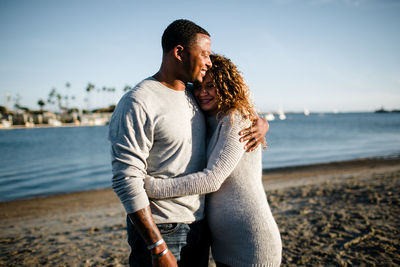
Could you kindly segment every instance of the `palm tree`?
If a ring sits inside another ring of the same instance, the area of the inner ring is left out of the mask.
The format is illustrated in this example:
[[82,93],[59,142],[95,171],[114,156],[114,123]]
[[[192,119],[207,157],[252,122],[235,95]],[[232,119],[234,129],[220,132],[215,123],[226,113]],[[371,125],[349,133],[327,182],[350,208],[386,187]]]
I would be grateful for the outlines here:
[[56,88],[52,88],[48,96],[47,101],[49,104],[53,105],[55,104],[55,100],[57,93]]
[[89,82],[86,88],[87,95],[87,99],[86,97],[85,100],[87,103],[87,109],[89,112],[90,108],[90,92],[94,90],[95,90],[95,85]]
[[40,111],[42,112],[43,110],[44,105],[45,107],[45,103],[43,99],[39,99],[37,103],[40,107]]
[[132,89],[132,87],[128,85],[126,85],[123,89],[124,92],[128,91]]
[[70,83],[68,82],[67,81],[65,85],[67,89],[67,93],[65,97],[64,96],[66,103],[66,108],[68,112],[69,106],[69,95]]
[[49,94],[47,101],[49,104],[54,105],[57,103],[59,111],[60,113],[62,109],[64,109],[62,101],[63,97],[60,93],[58,93],[56,88],[52,88],[52,89]]
[[58,94],[56,95],[59,109],[60,113],[62,109],[63,110],[64,108],[62,104],[62,98],[63,98],[61,94],[60,93],[56,93]]
[[15,103],[14,106],[16,109],[20,109],[21,107],[20,102],[22,97],[18,94],[20,93],[17,93],[15,98],[14,99]]

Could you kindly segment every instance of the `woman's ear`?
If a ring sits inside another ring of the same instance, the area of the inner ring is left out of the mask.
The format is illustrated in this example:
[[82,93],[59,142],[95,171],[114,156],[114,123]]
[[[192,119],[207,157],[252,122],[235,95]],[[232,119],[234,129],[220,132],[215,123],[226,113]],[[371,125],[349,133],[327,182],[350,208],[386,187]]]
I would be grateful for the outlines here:
[[184,60],[182,59],[183,57],[183,50],[184,50],[183,46],[179,45],[178,45],[174,47],[174,50],[173,48],[175,58],[176,58],[180,61]]

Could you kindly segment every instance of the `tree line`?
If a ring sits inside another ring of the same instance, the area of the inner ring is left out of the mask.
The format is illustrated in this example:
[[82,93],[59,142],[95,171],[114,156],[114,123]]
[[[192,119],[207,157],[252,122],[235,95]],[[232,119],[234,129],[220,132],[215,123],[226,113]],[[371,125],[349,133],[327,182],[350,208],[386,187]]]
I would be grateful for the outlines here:
[[[57,109],[61,113],[69,113],[79,111],[75,104],[74,106],[74,101],[78,98],[70,93],[71,84],[67,81],[65,85],[65,90],[61,91],[54,87],[50,91],[46,98],[42,98],[38,99],[37,104],[39,107],[41,112],[45,111],[45,107],[52,107]],[[93,83],[89,82],[85,88],[86,96],[84,99],[88,107],[84,112],[89,112],[90,101],[90,97],[93,92],[100,93],[114,93],[117,91],[115,87],[105,87],[107,86],[98,87]],[[15,104],[13,106],[17,109],[23,110],[27,112],[32,112],[29,108],[25,107],[20,104],[21,97],[18,93],[14,99]],[[131,85],[127,85],[122,89],[123,93],[132,89]],[[111,106],[107,108],[103,108],[100,110],[110,110]]]

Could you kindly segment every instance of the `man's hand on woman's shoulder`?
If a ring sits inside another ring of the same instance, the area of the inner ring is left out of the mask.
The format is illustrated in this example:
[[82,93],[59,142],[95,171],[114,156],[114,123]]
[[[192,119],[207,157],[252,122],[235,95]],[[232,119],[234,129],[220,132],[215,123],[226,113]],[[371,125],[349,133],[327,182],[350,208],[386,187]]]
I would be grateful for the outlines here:
[[260,144],[263,144],[264,148],[266,147],[266,143],[265,136],[269,129],[269,126],[268,121],[263,118],[261,118],[257,116],[253,116],[249,118],[253,121],[251,126],[241,131],[239,134],[241,137],[239,142],[243,142],[247,141],[247,142],[244,147],[247,153],[248,152],[254,151]]

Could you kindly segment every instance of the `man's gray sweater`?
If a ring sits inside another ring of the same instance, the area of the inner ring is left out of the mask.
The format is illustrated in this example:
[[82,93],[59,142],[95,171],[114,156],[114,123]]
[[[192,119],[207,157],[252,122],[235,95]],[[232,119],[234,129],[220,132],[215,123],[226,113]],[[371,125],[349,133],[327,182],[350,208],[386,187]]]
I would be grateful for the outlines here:
[[202,219],[204,215],[204,197],[197,195],[178,197],[161,200],[149,200],[145,191],[143,180],[146,175],[165,178],[180,176],[202,170],[205,166],[205,138],[205,123],[204,118],[189,90],[177,91],[164,86],[153,78],[147,78],[122,97],[115,110],[109,124],[109,139],[111,143],[112,167],[113,174],[112,183],[114,190],[120,199],[127,213],[132,213],[146,207],[149,203],[156,223],[179,222],[190,223]]

